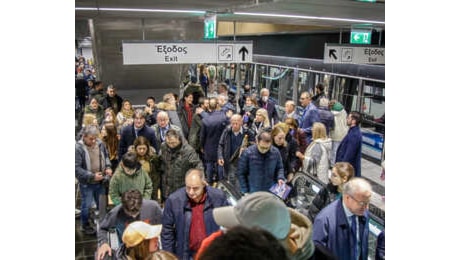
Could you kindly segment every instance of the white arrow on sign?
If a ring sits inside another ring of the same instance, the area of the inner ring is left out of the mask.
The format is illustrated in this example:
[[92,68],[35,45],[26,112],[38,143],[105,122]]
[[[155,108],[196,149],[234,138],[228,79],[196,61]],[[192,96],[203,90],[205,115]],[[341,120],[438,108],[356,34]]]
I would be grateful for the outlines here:
[[123,41],[122,45],[123,55],[123,65],[130,65],[155,64],[184,64],[207,63],[245,63],[252,62],[253,48],[251,41],[214,41],[210,42],[204,41],[181,41],[177,42],[149,41]]
[[356,42],[359,38],[359,35],[357,34],[354,35],[354,39]]
[[[371,46],[359,47],[351,45],[331,44],[325,43],[323,63],[341,63],[364,64],[385,64],[385,48],[380,46]],[[337,57],[340,57],[338,60]]]

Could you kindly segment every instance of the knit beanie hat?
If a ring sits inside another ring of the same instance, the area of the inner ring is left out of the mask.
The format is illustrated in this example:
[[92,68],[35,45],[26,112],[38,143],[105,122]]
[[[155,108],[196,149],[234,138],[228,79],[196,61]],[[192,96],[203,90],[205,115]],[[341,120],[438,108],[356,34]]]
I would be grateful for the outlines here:
[[338,102],[334,102],[336,103],[332,106],[331,110],[336,111],[341,111],[343,109],[343,105]]

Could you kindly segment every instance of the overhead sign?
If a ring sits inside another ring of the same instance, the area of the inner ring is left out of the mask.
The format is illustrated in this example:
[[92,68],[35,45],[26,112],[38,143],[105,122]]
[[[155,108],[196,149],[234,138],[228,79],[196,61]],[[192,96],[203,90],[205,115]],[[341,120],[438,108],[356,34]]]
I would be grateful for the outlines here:
[[123,65],[130,65],[153,64],[185,64],[208,63],[247,63],[252,62],[253,50],[252,41],[240,41],[236,42],[232,41],[195,42],[163,42],[141,41],[123,41],[122,45],[123,53]]
[[359,47],[350,45],[330,44],[325,43],[323,63],[339,63],[362,64],[385,64],[385,47],[372,47],[374,46]]
[[371,42],[371,38],[372,32],[370,31],[351,31],[350,38],[350,43],[353,44],[370,44]]

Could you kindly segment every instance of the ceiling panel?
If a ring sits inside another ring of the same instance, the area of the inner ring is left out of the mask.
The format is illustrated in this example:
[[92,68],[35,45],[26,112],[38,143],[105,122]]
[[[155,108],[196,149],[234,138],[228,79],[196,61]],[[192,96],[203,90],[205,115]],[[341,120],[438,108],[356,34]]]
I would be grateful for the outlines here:
[[[157,1],[147,0],[77,0],[74,6],[79,7],[132,8],[155,9],[197,10],[213,12],[217,13],[217,19],[223,21],[258,22],[277,24],[310,25],[317,26],[322,26],[326,28],[350,28],[358,24],[363,24],[363,22],[353,22],[333,21],[326,19],[310,19],[288,18],[266,17],[239,15],[234,14],[237,12],[245,12],[279,14],[306,16],[311,16],[325,18],[334,18],[378,21],[385,22],[385,8],[384,1],[380,1],[376,3],[371,3],[348,0],[253,0],[227,0],[223,1],[207,0],[201,1],[179,0],[161,0]],[[76,10],[76,19],[95,18],[117,18],[161,18],[184,19],[203,19],[203,14],[173,13],[124,12],[102,11],[80,11]],[[368,26],[380,30],[385,30],[385,24],[368,23]]]

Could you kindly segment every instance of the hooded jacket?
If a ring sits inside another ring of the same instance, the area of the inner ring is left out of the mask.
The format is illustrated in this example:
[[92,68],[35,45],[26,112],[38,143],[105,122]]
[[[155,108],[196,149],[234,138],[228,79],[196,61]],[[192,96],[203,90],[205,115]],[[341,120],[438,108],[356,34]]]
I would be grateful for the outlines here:
[[128,190],[132,189],[136,189],[140,191],[144,199],[151,199],[152,191],[152,182],[150,178],[146,172],[138,165],[136,171],[131,175],[126,174],[123,168],[120,163],[110,181],[109,192],[110,197],[115,205],[121,204],[121,197],[122,193]]
[[338,260],[338,258],[328,249],[322,245],[318,244],[314,244],[312,237],[313,228],[313,224],[306,216],[291,208],[288,208],[290,214],[291,222],[291,228],[289,233],[286,239],[282,243],[288,251],[288,255],[289,259],[294,260]]
[[291,220],[291,228],[286,239],[283,242],[287,249],[290,259],[308,259],[313,255],[315,251],[315,247],[312,238],[312,234],[313,226],[311,222],[307,217],[302,214],[291,208],[288,208],[290,214]]

